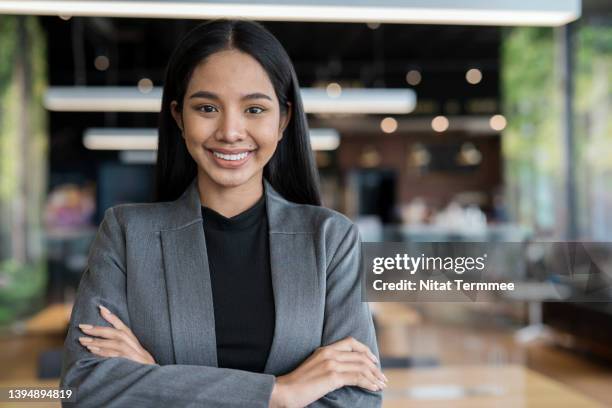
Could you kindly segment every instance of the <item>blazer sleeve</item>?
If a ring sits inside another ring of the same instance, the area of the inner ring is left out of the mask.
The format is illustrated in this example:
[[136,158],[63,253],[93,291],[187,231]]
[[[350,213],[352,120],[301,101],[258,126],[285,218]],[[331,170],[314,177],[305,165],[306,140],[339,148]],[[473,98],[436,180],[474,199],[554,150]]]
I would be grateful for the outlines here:
[[77,339],[84,334],[77,324],[87,323],[99,326],[111,326],[99,313],[98,304],[103,304],[113,310],[124,323],[129,326],[126,292],[125,242],[122,230],[112,207],[105,214],[89,253],[88,265],[80,281],[64,345],[60,386],[75,388],[76,402],[63,402],[62,407],[184,407],[209,406],[229,408],[247,407],[268,408],[275,379],[273,375],[249,372],[240,370],[194,365],[149,365],[135,362],[123,357],[100,357],[89,352]]
[[[367,302],[362,302],[361,295],[361,242],[358,229],[355,225],[351,223],[333,256],[327,269],[325,313],[322,341],[323,346],[328,345],[344,338],[350,336],[368,346],[374,355],[379,356],[372,316]],[[382,403],[382,393],[368,390],[354,386],[346,386],[329,393],[309,406],[315,408],[337,408],[344,407],[373,408],[380,407]]]

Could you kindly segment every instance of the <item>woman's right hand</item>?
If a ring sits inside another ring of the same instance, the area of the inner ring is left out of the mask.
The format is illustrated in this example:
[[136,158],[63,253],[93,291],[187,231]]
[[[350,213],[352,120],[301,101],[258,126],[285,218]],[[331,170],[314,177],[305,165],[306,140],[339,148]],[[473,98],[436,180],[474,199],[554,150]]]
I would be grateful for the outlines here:
[[285,375],[278,376],[272,392],[270,403],[270,408],[286,408],[303,407],[319,399],[328,393],[344,386],[358,386],[371,391],[379,391],[385,388],[387,380],[377,364],[377,359],[367,346],[350,337],[344,339],[318,349],[293,371]]

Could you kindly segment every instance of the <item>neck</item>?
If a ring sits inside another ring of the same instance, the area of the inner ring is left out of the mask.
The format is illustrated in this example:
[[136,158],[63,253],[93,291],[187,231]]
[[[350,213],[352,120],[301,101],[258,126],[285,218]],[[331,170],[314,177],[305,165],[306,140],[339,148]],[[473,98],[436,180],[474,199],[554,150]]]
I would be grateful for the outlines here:
[[198,172],[198,187],[201,204],[217,212],[225,217],[230,218],[241,213],[254,205],[260,199],[264,192],[262,176],[256,177],[239,186],[229,187],[220,185],[211,180],[209,177]]

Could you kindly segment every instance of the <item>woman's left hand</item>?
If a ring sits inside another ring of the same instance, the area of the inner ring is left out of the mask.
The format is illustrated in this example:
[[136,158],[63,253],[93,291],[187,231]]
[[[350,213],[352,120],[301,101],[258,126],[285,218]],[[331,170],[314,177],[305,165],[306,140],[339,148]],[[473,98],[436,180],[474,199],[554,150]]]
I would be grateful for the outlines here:
[[138,340],[132,332],[117,316],[113,314],[104,306],[100,305],[101,314],[104,319],[111,323],[113,327],[99,326],[94,326],[87,324],[78,324],[82,331],[88,335],[88,337],[79,337],[80,343],[87,348],[94,354],[104,357],[123,357],[144,364],[157,364],[149,352],[142,347]]

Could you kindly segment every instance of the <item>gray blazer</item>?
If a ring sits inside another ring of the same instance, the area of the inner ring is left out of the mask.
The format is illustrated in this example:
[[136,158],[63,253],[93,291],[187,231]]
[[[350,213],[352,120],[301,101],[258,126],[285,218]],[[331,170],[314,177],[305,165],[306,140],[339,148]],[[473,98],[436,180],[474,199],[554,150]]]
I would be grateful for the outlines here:
[[[179,198],[172,202],[118,205],[107,210],[89,252],[88,264],[80,281],[65,341],[60,386],[76,388],[77,407],[268,407],[275,377],[292,371],[317,348],[350,336],[364,343],[378,356],[378,351],[372,319],[367,303],[361,301],[359,262],[360,258],[360,240],[357,228],[348,218],[332,210],[316,206],[294,204],[284,199],[264,180],[269,226],[270,260],[276,315],[274,335],[264,374],[218,367],[213,306],[201,206],[196,179]],[[77,325],[81,323],[110,326],[99,314],[98,303],[106,306],[127,325],[158,364],[146,365],[121,357],[107,358],[94,355],[79,343],[78,337],[85,335]],[[331,392],[310,406],[315,407],[380,407],[381,393],[348,386]]]

